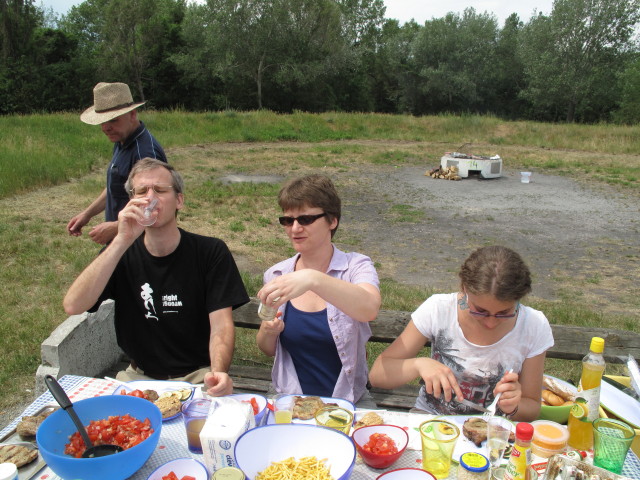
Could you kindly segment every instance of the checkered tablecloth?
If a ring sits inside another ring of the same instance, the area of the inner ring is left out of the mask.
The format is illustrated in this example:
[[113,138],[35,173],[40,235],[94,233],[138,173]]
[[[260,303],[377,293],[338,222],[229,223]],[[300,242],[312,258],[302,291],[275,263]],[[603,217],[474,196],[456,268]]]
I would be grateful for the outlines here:
[[[193,458],[203,463],[202,455],[192,453],[188,450],[186,434],[182,418],[179,416],[171,420],[164,422],[159,443],[155,451],[143,467],[129,479],[134,480],[146,480],[153,471],[161,465],[176,458]],[[86,398],[109,394],[117,387],[117,383],[108,380],[66,375],[58,380],[73,402]],[[392,467],[382,470],[372,469],[358,460],[351,476],[351,480],[374,480],[385,471],[401,468],[421,468],[421,452],[416,449],[407,449],[400,459]],[[0,432],[0,437],[4,437],[14,429],[23,415],[31,415],[50,405],[57,405],[50,393],[46,392],[39,397],[17,418]],[[635,480],[640,480],[640,459],[630,450],[621,474]],[[37,480],[63,480],[46,467],[31,478]],[[455,463],[448,479],[456,480],[456,466]]]

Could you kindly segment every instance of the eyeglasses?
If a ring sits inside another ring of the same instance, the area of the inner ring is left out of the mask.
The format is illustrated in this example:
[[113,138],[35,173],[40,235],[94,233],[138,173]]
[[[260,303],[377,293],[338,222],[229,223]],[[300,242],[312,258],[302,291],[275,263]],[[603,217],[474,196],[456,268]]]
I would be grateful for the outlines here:
[[301,215],[297,217],[283,216],[279,217],[279,223],[283,226],[292,226],[296,220],[300,226],[307,226],[313,223],[317,220],[327,215],[327,213],[323,213],[315,215]]
[[133,188],[129,191],[130,195],[134,197],[138,197],[146,195],[149,189],[153,189],[154,192],[158,194],[163,194],[168,192],[173,189],[173,185],[165,185],[156,184],[152,185],[143,185],[137,186]]
[[508,319],[515,318],[518,314],[520,303],[518,302],[515,309],[513,313],[509,314],[495,314],[495,315],[485,312],[480,312],[469,309],[469,313],[474,316],[484,318],[493,317],[497,319]]

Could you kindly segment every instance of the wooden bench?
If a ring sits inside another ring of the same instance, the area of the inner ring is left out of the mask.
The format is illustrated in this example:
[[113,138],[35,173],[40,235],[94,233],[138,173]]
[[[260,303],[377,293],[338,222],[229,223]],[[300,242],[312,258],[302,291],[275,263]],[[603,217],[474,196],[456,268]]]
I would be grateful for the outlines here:
[[[605,358],[608,363],[626,363],[628,353],[636,359],[640,358],[640,334],[632,332],[592,327],[582,327],[558,325],[551,325],[555,343],[547,353],[547,357],[566,360],[582,360],[593,336],[599,336],[605,339]],[[411,317],[411,312],[381,310],[376,320],[371,323],[372,335],[370,342],[392,343],[403,330]],[[270,368],[263,367],[233,365],[230,371],[236,390],[245,392],[266,392],[271,382]],[[393,390],[372,389],[371,394],[379,407],[394,410],[407,410],[413,407],[418,390],[418,386],[407,385]],[[234,324],[240,328],[258,329],[261,322],[257,315],[258,301],[253,297],[250,303],[234,311]]]
[[[114,376],[117,371],[127,366],[115,342],[115,332],[113,328],[113,301],[106,301],[95,314],[84,314],[70,317],[58,327],[42,345],[42,362],[36,376],[36,394],[45,391],[43,376],[48,373],[58,377],[67,374],[72,374],[93,377]],[[593,336],[601,336],[606,340],[605,357],[608,363],[625,363],[629,353],[636,359],[640,358],[640,334],[626,331],[558,325],[552,325],[555,344],[547,353],[547,357],[568,360],[581,360]],[[266,393],[271,383],[271,368],[266,366],[247,366],[234,364],[230,370],[237,392]],[[391,343],[403,330],[410,319],[410,312],[390,311],[381,311],[376,320],[371,323],[372,333],[371,342]],[[372,389],[371,394],[379,407],[394,410],[407,410],[413,407],[418,390],[417,385],[407,385],[393,390]],[[236,327],[257,330],[261,324],[257,314],[258,301],[253,297],[249,303],[234,311],[233,316]],[[108,352],[96,353],[98,348],[108,345]]]

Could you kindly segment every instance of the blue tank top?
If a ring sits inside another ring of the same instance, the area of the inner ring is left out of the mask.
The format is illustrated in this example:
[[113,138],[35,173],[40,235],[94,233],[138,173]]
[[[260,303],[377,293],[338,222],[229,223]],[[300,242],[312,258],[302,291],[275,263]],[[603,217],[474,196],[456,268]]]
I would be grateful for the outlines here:
[[307,395],[314,395],[328,397],[332,396],[342,365],[338,352],[329,327],[326,309],[316,312],[305,312],[297,309],[288,301],[284,313],[285,328],[280,335],[281,344],[291,356],[303,393]]

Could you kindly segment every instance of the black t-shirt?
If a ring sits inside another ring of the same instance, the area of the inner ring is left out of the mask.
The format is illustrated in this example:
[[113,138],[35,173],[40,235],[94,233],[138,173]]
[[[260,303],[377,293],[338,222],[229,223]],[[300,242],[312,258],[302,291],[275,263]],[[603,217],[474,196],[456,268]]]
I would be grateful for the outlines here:
[[249,298],[232,255],[224,242],[219,239],[197,235],[180,229],[181,239],[175,251],[165,257],[153,257],[144,246],[144,235],[138,238],[122,257],[110,279],[97,305],[108,298],[115,299],[115,326],[118,343],[123,350],[145,373],[172,376],[182,375],[210,364],[209,346],[210,332],[209,313],[227,307],[236,308],[248,302]]

